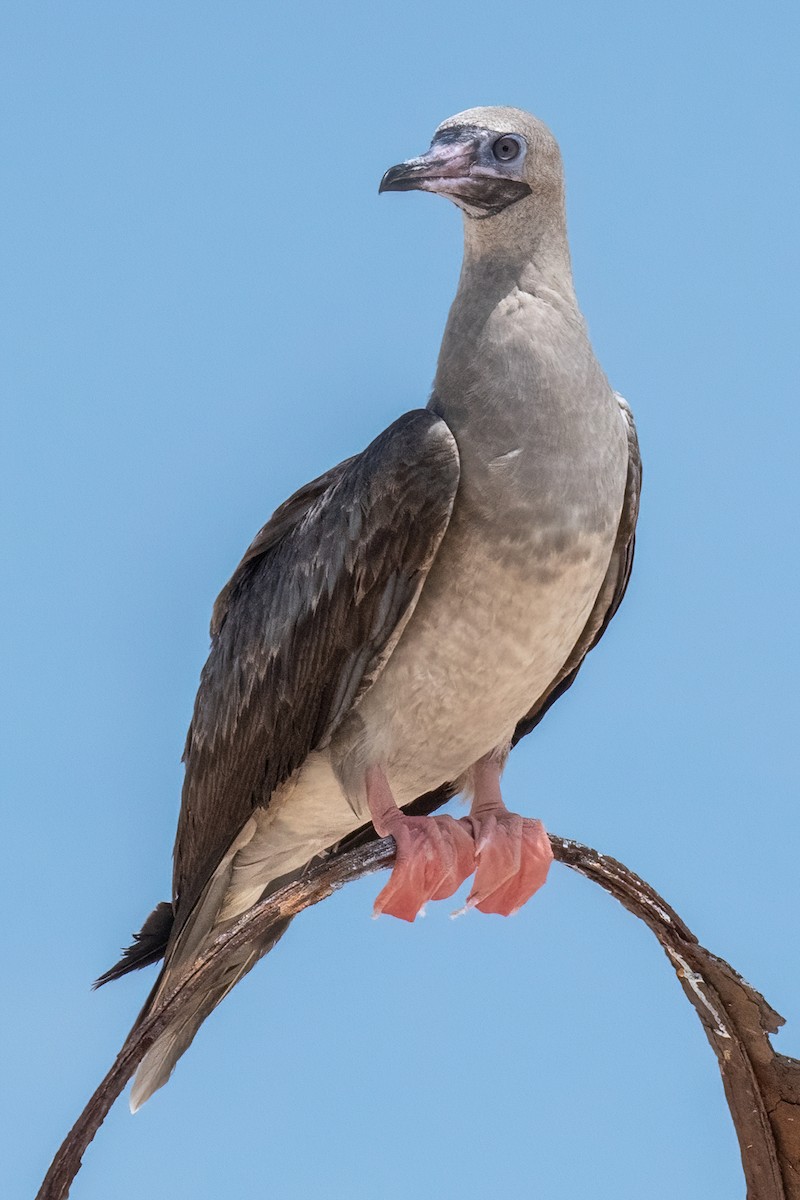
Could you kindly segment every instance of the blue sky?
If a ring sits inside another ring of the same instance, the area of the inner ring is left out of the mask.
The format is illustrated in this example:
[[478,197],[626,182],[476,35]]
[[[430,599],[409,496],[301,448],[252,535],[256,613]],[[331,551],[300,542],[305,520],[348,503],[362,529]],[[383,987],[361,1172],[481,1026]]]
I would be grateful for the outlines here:
[[[88,986],[168,888],[183,744],[215,596],[258,526],[292,489],[365,444],[401,411],[425,403],[460,260],[460,216],[438,197],[376,195],[384,168],[423,149],[442,118],[477,103],[515,103],[548,120],[564,148],[575,280],[599,358],[636,411],[646,464],[636,573],[623,609],[576,686],[514,754],[505,781],[510,804],[625,861],[660,889],[702,939],[757,984],[790,1021],[777,1046],[800,1054],[797,708],[798,198],[797,7],[787,4],[477,3],[376,4],[43,3],[5,4],[1,30],[3,345],[4,796],[2,1063],[10,1110],[0,1129],[8,1195],[32,1196],[56,1147],[111,1061],[152,981],[150,971],[92,995]],[[169,1085],[133,1119],[121,1101],[98,1136],[72,1192],[75,1200],[153,1196],[477,1197],[485,1195],[720,1200],[744,1193],[738,1154],[713,1057],[663,955],[648,933],[598,890],[559,867],[545,891],[515,919],[448,920],[449,901],[412,926],[368,919],[378,880],[361,881],[306,915],[207,1023]]]

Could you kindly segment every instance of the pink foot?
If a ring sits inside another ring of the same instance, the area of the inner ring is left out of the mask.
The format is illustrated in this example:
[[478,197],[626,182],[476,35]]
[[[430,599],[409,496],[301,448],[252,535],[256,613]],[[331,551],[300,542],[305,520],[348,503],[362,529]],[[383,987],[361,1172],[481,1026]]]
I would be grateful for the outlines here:
[[440,900],[452,895],[475,869],[475,848],[469,820],[459,821],[449,816],[425,817],[408,817],[397,808],[384,773],[378,768],[371,768],[367,774],[367,797],[376,830],[381,836],[394,836],[397,848],[395,864],[388,882],[376,899],[373,912],[376,916],[384,913],[412,922],[428,900]]
[[516,913],[545,882],[553,856],[551,844],[540,820],[528,819],[506,811],[489,814],[479,819],[472,818],[476,828],[475,837],[478,863],[473,886],[467,901],[467,907],[476,907],[479,911],[507,916]]
[[467,907],[476,907],[479,911],[507,916],[516,913],[545,882],[553,856],[551,845],[541,822],[510,813],[503,803],[500,791],[500,764],[490,756],[475,764],[474,773],[475,793],[470,816],[476,844],[477,866],[474,883],[467,901]]

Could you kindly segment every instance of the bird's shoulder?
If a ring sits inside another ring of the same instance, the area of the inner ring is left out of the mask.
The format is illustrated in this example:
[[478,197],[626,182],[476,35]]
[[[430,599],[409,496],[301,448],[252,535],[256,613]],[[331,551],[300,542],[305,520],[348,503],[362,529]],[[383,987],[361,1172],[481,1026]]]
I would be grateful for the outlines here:
[[[214,603],[210,625],[212,639],[220,632],[237,589],[254,565],[304,522],[317,514],[323,515],[325,506],[345,499],[334,494],[336,487],[351,470],[361,484],[372,474],[382,470],[387,502],[401,489],[407,492],[418,470],[426,468],[443,468],[446,475],[457,474],[459,462],[457,445],[449,428],[442,418],[428,409],[416,409],[401,415],[359,454],[348,457],[302,486],[279,505],[254,537],[236,568]],[[435,482],[429,474],[421,483],[429,486]],[[394,471],[393,467],[407,467],[409,471]]]

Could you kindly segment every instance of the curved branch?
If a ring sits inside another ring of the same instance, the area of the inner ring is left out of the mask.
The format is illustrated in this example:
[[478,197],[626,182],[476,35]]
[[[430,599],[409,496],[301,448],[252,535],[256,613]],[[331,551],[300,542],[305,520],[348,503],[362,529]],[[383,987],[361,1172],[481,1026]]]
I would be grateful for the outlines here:
[[[686,925],[653,888],[617,861],[573,841],[550,836],[555,858],[599,885],[650,928],[668,955],[686,996],[696,1010],[718,1062],[727,1099],[739,1141],[749,1200],[800,1200],[800,1061],[773,1052],[767,1034],[776,1032],[784,1020],[728,964],[701,946]],[[222,960],[275,924],[322,900],[348,882],[390,866],[394,859],[394,840],[387,837],[335,855],[253,907],[214,940],[152,1014],[129,1034],[115,1061],[56,1154],[36,1200],[65,1200],[82,1158],[103,1120],[148,1050],[166,1026],[188,1008]]]

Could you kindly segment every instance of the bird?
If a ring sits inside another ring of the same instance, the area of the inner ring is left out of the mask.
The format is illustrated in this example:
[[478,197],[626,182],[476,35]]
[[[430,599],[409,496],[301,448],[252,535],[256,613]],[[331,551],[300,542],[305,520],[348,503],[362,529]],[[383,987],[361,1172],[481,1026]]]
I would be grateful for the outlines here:
[[[157,906],[118,963],[98,979],[98,985],[163,958],[163,968],[137,1021],[142,1022],[213,938],[264,897],[302,874],[311,862],[362,837],[395,837],[396,860],[374,910],[412,922],[427,902],[447,898],[474,874],[465,908],[508,916],[517,911],[545,881],[553,852],[542,822],[507,810],[500,780],[509,751],[567,690],[619,607],[631,574],[641,484],[641,461],[631,409],[612,388],[594,355],[574,290],[566,227],[563,165],[557,141],[543,121],[517,108],[493,106],[462,111],[438,126],[428,150],[385,171],[379,192],[426,191],[448,198],[462,211],[464,234],[463,264],[427,406],[404,413],[362,450],[299,489],[276,510],[251,543],[212,609],[210,653],[202,672],[183,756],[185,773],[174,853],[173,898]],[[285,920],[226,960],[189,1012],[162,1031],[138,1067],[130,1102],[133,1112],[164,1084],[206,1017],[286,930]],[[457,817],[435,811],[458,792],[470,801],[469,815]]]

